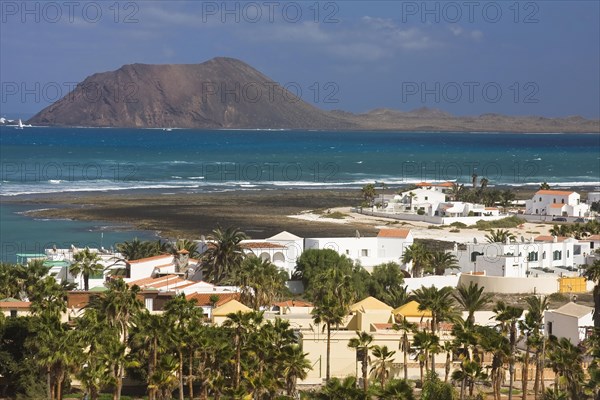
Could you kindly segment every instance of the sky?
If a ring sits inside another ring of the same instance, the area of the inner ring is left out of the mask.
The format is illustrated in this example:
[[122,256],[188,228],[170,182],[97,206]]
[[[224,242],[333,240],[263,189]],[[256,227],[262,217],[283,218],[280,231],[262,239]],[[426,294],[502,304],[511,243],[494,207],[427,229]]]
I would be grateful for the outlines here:
[[68,93],[76,83],[95,73],[115,70],[126,64],[139,63],[157,64],[200,63],[219,56],[239,58],[319,108],[363,112],[378,108],[388,108],[406,111],[424,107],[440,109],[456,115],[477,115],[488,113],[558,117],[577,115],[600,119],[600,2],[596,1],[311,1],[79,1],[0,1],[0,116],[30,116]]

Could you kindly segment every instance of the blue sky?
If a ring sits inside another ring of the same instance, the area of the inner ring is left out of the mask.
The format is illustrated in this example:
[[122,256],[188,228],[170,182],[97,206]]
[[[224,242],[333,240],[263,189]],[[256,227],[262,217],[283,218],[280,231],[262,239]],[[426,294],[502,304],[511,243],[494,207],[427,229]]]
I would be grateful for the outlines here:
[[286,2],[272,1],[242,2],[183,1],[91,2],[80,1],[28,2],[1,0],[0,5],[0,79],[2,86],[0,115],[34,114],[78,82],[95,73],[113,70],[130,63],[200,63],[218,55],[239,58],[278,82],[300,90],[304,99],[322,108],[362,112],[381,107],[408,110],[425,106],[444,110],[457,115],[477,115],[485,113],[600,118],[600,1],[512,1],[434,2],[388,1]]

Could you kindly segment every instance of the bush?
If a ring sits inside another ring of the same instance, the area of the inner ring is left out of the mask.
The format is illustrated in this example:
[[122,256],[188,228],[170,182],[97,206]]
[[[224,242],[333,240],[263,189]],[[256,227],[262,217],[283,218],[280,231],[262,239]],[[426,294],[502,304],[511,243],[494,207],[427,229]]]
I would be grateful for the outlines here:
[[548,296],[548,300],[554,302],[564,302],[569,300],[569,299],[566,295],[556,292],[558,293],[553,293],[549,295]]
[[417,212],[418,215],[424,215],[425,213],[425,211],[421,209],[420,208]]
[[432,225],[428,225],[427,229],[437,229],[439,230],[444,229],[440,226]]
[[340,212],[336,211],[336,212],[322,214],[320,218],[343,219],[348,216],[347,214]]
[[479,229],[488,230],[486,229],[509,228],[514,228],[526,222],[524,219],[519,218],[515,216],[504,218],[499,220],[491,221],[487,221],[481,220],[477,221],[474,227]]
[[467,228],[467,225],[465,223],[459,222],[454,222],[449,225],[455,227],[460,228]]
[[448,232],[455,233],[459,233],[460,231],[460,229],[455,228],[453,229],[452,229]]

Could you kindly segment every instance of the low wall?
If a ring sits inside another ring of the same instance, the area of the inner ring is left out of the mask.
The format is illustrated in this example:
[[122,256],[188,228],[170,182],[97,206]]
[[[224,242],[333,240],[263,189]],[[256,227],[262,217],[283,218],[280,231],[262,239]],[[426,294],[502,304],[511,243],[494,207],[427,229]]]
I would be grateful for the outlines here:
[[479,220],[492,221],[502,219],[508,217],[508,215],[490,216],[453,217],[446,217],[434,216],[420,215],[412,213],[387,213],[387,212],[363,210],[357,209],[356,212],[367,215],[393,219],[401,220],[425,222],[433,224],[448,225],[455,222],[460,222],[469,225],[475,225]]
[[439,289],[446,286],[454,288],[458,286],[459,279],[459,275],[450,275],[446,276],[429,276],[418,278],[404,278],[404,285],[408,286],[407,291],[411,292],[423,286],[428,287],[433,286]]
[[507,277],[484,276],[478,275],[462,274],[459,279],[459,283],[468,286],[471,282],[485,288],[484,292],[518,294],[543,294],[548,295],[559,291],[559,284],[558,277],[519,278]]

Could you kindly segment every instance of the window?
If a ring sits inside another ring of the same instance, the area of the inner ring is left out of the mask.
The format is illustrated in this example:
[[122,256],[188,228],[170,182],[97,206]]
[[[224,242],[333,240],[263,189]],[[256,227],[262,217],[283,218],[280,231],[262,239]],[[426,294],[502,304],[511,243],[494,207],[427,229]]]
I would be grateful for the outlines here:
[[590,249],[594,249],[594,242],[592,242],[594,241],[590,242]]
[[564,204],[565,202],[564,198],[563,200],[562,198],[561,203]]
[[528,254],[527,261],[531,262],[536,261],[538,261],[538,252],[531,252]]
[[350,250],[348,249],[346,249],[345,252],[346,255],[349,255],[350,254]]
[[364,257],[368,257],[369,253],[368,255],[368,249],[362,249],[361,252],[361,256]]
[[17,310],[13,310],[15,309],[11,310],[10,311],[10,317],[12,318],[16,318],[17,316]]
[[542,198],[540,196],[539,199],[540,203],[542,200]]
[[428,200],[428,196],[425,196],[424,200],[425,198],[426,202]]
[[574,248],[574,255],[580,255],[581,253],[581,246],[579,245],[575,245]]
[[546,253],[545,250],[542,254],[542,259],[546,259]]
[[552,322],[548,322],[548,335],[552,335],[552,329],[553,325],[552,327],[553,323]]
[[570,258],[570,250],[567,250],[567,253],[566,258]]
[[562,258],[562,251],[559,251],[557,250],[553,252],[553,259],[554,261],[563,259]]
[[554,197],[553,202],[554,203],[556,203],[556,199]]
[[145,298],[145,306],[147,310],[152,311],[153,311],[153,298],[149,297]]

